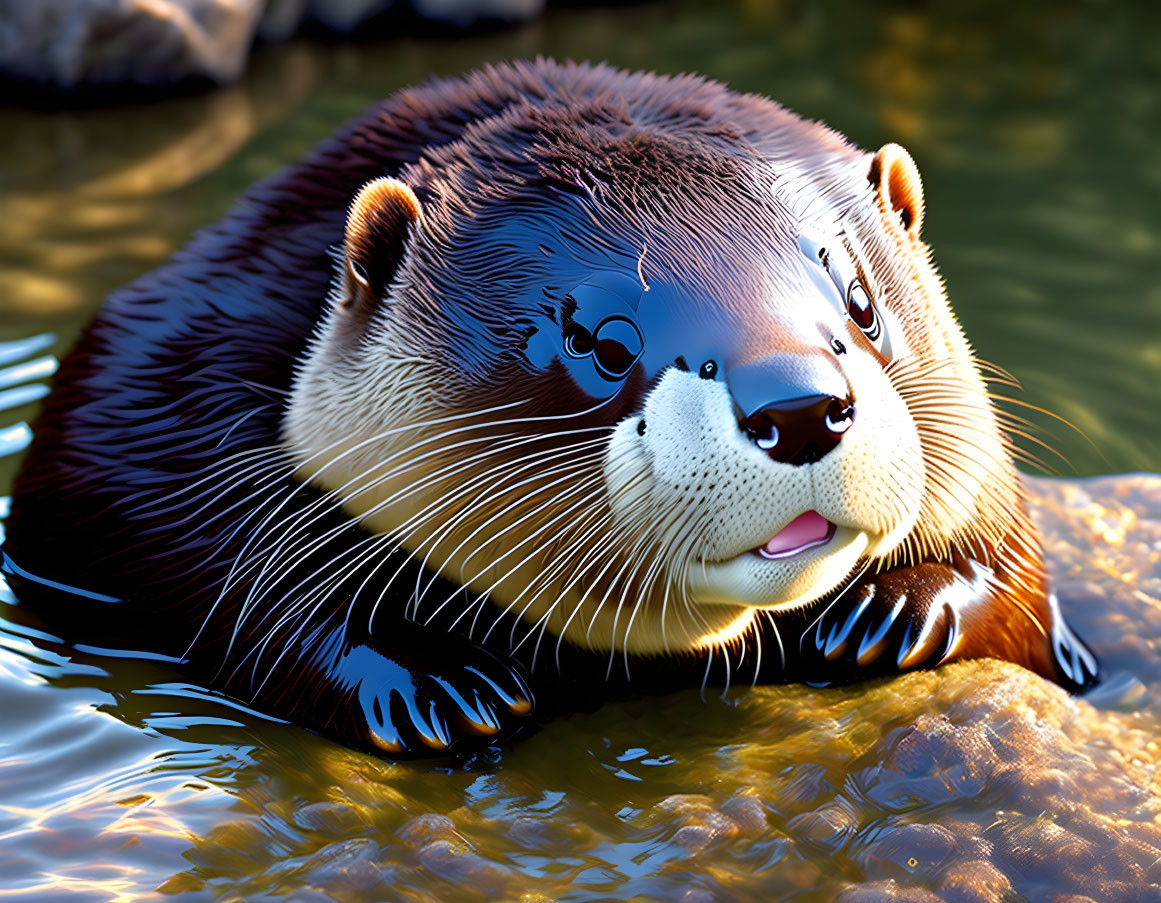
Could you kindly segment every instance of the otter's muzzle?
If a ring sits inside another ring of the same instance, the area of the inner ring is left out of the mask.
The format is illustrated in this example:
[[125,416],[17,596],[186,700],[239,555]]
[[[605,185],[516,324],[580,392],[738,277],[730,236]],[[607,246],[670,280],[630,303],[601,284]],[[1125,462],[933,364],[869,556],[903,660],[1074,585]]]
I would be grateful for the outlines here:
[[772,356],[730,370],[726,378],[737,409],[739,426],[746,435],[773,460],[784,464],[799,465],[817,462],[835,448],[854,421],[855,407],[853,394],[837,362],[819,347],[802,354],[786,353]]
[[817,394],[770,404],[748,416],[741,423],[742,429],[770,458],[781,463],[798,465],[816,462],[836,447],[855,419],[855,407],[849,394],[844,398]]

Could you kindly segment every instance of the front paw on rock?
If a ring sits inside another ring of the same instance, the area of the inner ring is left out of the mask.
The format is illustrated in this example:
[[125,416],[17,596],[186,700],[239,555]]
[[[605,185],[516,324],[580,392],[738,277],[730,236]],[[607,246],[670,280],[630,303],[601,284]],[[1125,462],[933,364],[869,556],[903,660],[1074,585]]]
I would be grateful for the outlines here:
[[828,684],[878,674],[897,673],[941,662],[953,652],[959,635],[959,621],[954,607],[946,603],[935,604],[930,594],[913,587],[897,587],[890,579],[862,583],[837,604],[829,605],[801,638],[801,650],[816,661]]

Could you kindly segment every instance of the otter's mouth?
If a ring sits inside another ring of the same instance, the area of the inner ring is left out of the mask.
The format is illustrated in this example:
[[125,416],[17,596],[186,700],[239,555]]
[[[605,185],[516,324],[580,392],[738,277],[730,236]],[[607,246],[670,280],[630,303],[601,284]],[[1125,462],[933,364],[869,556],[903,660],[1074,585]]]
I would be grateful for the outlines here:
[[796,517],[765,544],[754,550],[761,558],[772,560],[783,560],[826,544],[834,537],[836,526],[813,509]]

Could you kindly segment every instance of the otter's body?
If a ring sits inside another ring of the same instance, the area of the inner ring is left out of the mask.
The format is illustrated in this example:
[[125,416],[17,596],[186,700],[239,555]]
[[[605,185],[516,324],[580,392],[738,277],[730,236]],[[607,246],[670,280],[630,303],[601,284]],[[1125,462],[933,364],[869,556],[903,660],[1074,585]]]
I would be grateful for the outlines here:
[[596,697],[595,683],[664,687],[708,679],[843,681],[982,655],[1010,659],[1077,690],[1095,681],[1096,663],[1063,622],[1050,594],[1005,437],[919,236],[923,196],[911,159],[893,144],[872,156],[761,98],[737,95],[714,83],[543,62],[501,67],[399,93],[296,165],[255,188],[224,222],[205,230],[163,267],[111,297],[60,369],[14,492],[5,562],[18,591],[86,642],[125,643],[172,655],[226,692],[355,745],[398,753],[466,746],[519,725],[529,712]]

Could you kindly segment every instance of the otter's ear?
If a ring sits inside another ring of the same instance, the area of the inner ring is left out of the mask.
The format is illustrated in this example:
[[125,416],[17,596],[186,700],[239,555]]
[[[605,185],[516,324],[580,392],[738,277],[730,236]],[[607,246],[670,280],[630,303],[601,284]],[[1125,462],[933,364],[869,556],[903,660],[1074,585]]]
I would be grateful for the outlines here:
[[868,178],[876,192],[880,209],[885,218],[898,223],[910,238],[919,239],[924,213],[923,187],[917,167],[908,152],[898,144],[890,143],[881,148],[875,155],[870,168]]
[[412,189],[395,178],[380,178],[370,182],[361,189],[350,208],[346,224],[344,254],[344,307],[362,307],[368,304],[378,304],[401,264],[412,228],[423,219],[420,204]]

